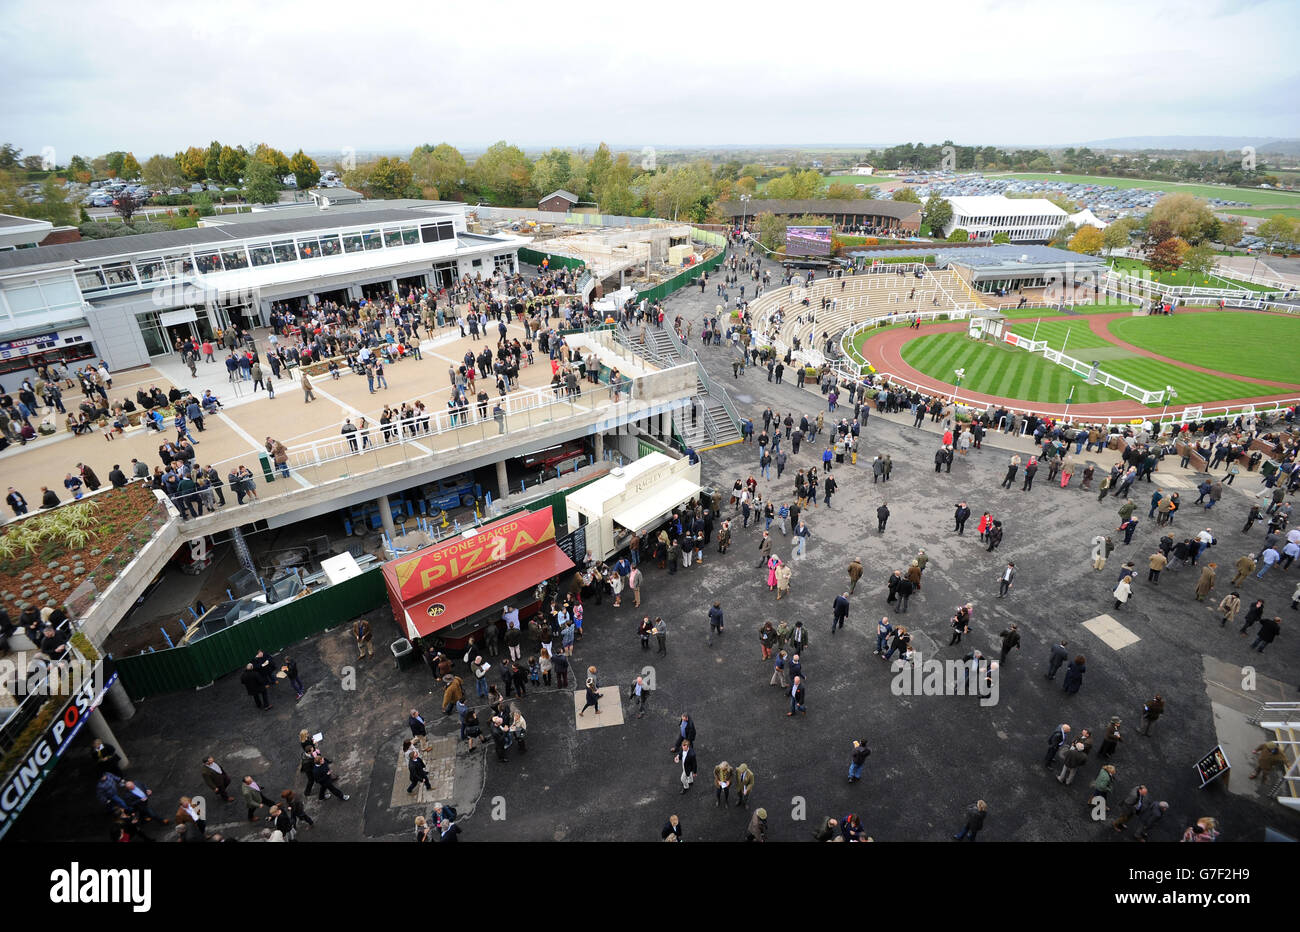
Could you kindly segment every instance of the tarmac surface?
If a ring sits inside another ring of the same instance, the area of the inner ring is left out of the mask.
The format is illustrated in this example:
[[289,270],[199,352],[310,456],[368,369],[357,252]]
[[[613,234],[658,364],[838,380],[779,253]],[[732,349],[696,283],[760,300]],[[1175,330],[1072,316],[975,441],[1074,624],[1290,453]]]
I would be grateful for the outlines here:
[[[1030,449],[1022,439],[996,434],[942,475],[932,469],[940,427],[872,414],[863,431],[859,463],[834,467],[839,494],[806,515],[811,534],[806,559],[794,562],[791,596],[777,603],[757,565],[760,530],[735,525],[732,550],[672,575],[646,563],[642,610],[589,602],[571,680],[581,691],[582,669],[597,666],[604,695],[599,721],[560,689],[535,687],[520,704],[529,724],[527,750],[498,763],[490,747],[429,763],[462,815],[463,841],[656,840],[670,813],[680,815],[686,841],[743,841],[749,812],[715,807],[711,773],[718,762],[747,763],[757,776],[752,805],[766,807],[771,841],[808,841],[823,817],[857,813],[876,841],[950,840],[976,798],[989,803],[982,839],[997,841],[1132,841],[1092,818],[1085,805],[1100,764],[1096,748],[1070,787],[1042,764],[1048,735],[1062,722],[1091,729],[1097,746],[1110,716],[1121,716],[1125,739],[1112,761],[1119,770],[1113,803],[1141,782],[1171,809],[1150,840],[1173,841],[1198,816],[1216,816],[1225,841],[1261,839],[1266,825],[1300,837],[1300,815],[1268,799],[1246,776],[1251,762],[1234,758],[1230,789],[1221,779],[1202,791],[1192,766],[1220,742],[1215,719],[1231,699],[1294,699],[1297,646],[1289,602],[1298,571],[1276,570],[1241,587],[1243,604],[1259,596],[1283,618],[1283,636],[1262,655],[1193,596],[1196,569],[1169,569],[1156,587],[1146,582],[1146,561],[1160,535],[1145,515],[1152,488],[1178,488],[1185,503],[1175,530],[1190,535],[1209,524],[1219,539],[1206,558],[1220,564],[1214,604],[1227,592],[1236,557],[1259,549],[1264,527],[1240,533],[1259,475],[1243,474],[1209,515],[1192,504],[1197,477],[1166,460],[1152,485],[1134,489],[1141,524],[1131,546],[1116,533],[1118,501],[1047,483],[1045,470],[1029,492],[999,488],[1008,455]],[[257,712],[233,674],[203,690],[148,700],[129,721],[112,723],[133,774],[155,790],[159,815],[172,815],[177,797],[200,791],[199,762],[211,752],[238,777],[251,772],[269,791],[304,786],[296,770],[299,728],[319,733],[349,801],[309,802],[317,827],[300,832],[300,840],[411,840],[414,815],[428,815],[431,795],[407,797],[399,753],[409,707],[423,710],[432,739],[458,735],[424,666],[401,671],[384,651],[398,631],[387,607],[375,610],[376,656],[358,663],[348,630],[328,631],[292,648],[309,689],[298,704],[282,684],[270,712]],[[875,622],[884,613],[910,627],[921,659],[958,660],[974,647],[996,658],[1000,632],[1016,621],[1024,639],[1002,667],[997,704],[984,708],[971,696],[897,696],[889,666],[873,655]],[[11,834],[18,839],[72,840],[105,838],[86,730]],[[735,380],[726,346],[700,350],[704,363],[760,425],[762,408],[816,415],[823,397],[752,369]],[[771,666],[761,660],[757,629],[766,621],[804,621],[812,641],[803,654],[808,714],[788,718],[789,699],[769,684]],[[703,453],[704,483],[728,490],[735,478],[758,474],[757,445],[737,444]],[[890,570],[904,569],[920,547],[930,556],[920,591],[903,617],[885,603]],[[1063,639],[1088,661],[1082,690],[1071,696],[1045,677],[1050,645]],[[683,710],[695,719],[699,776],[683,796],[671,750]],[[697,348],[701,315],[719,303],[711,286],[681,291],[667,303],[667,316],[690,319]],[[849,587],[845,567],[856,556],[866,566],[843,631],[830,634],[831,602]],[[792,499],[794,471],[820,461],[821,443],[793,455],[780,482],[759,481],[764,498]],[[662,615],[669,627],[666,657],[640,648],[635,632],[641,614]],[[251,836],[242,803],[218,804],[209,829]],[[980,545],[974,524],[986,509],[1004,522],[1006,540],[995,554]],[[1138,565],[1133,601],[1117,612],[1110,594],[1126,559]],[[654,687],[644,719],[631,712],[626,690],[636,675],[653,677]],[[1168,706],[1150,738],[1137,735],[1142,704],[1158,691]],[[947,647],[954,608],[974,602],[971,632],[958,647]],[[846,781],[852,741],[864,736],[872,750],[860,784]],[[1118,545],[1103,572],[1091,568],[1091,540],[1108,533]],[[895,466],[889,484],[873,484],[869,463],[876,453],[890,453]],[[717,599],[725,611],[725,634],[707,644],[707,609]],[[975,513],[964,536],[952,534],[952,507],[963,499]],[[997,598],[999,574],[1008,559],[1016,563],[1015,585],[1005,599]],[[885,534],[876,534],[875,508],[886,498],[892,513]],[[1255,691],[1231,679],[1248,667],[1258,675]],[[777,530],[773,553],[788,560],[791,545]],[[1108,467],[1114,452],[1090,456]]]

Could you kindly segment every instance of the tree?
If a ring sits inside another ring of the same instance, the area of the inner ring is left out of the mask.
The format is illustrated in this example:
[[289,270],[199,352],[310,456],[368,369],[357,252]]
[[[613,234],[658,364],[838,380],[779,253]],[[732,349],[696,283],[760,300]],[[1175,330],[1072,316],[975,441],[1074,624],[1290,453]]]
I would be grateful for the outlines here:
[[1068,241],[1068,249],[1073,252],[1088,255],[1095,255],[1099,254],[1104,244],[1103,231],[1094,226],[1085,223]]
[[998,232],[993,235],[991,242],[994,244],[1005,244],[1010,243],[1010,235],[1006,232]]
[[1268,219],[1261,223],[1256,230],[1256,234],[1268,242],[1270,253],[1277,244],[1285,248],[1295,245],[1297,238],[1297,222],[1285,216],[1279,215]]
[[734,190],[737,195],[742,194],[747,194],[752,195],[756,192],[757,186],[756,179],[752,176],[742,176],[736,180]]
[[1145,234],[1145,243],[1150,247],[1171,238],[1175,235],[1172,225],[1166,220],[1154,220],[1149,214],[1143,219],[1146,225]]
[[75,225],[78,215],[78,206],[68,202],[68,194],[57,177],[49,176],[42,182],[41,191],[42,203],[33,205],[33,216],[37,216],[57,226]]
[[127,153],[120,151],[113,151],[104,156],[108,172],[112,177],[123,178],[123,166]]
[[1103,246],[1109,251],[1128,247],[1133,232],[1139,224],[1131,218],[1122,218],[1111,223],[1103,232]]
[[452,199],[459,195],[463,195],[470,172],[464,157],[455,147],[442,142],[436,146],[422,145],[413,151],[409,163],[414,181],[425,194],[435,199]]
[[281,188],[281,177],[268,154],[251,156],[245,167],[244,176],[244,195],[249,202],[260,204],[273,204],[278,202]]
[[1162,221],[1168,223],[1174,235],[1190,243],[1198,243],[1210,236],[1216,219],[1206,203],[1188,194],[1171,194],[1160,198],[1148,214],[1150,225]]
[[124,156],[119,173],[119,177],[130,180],[139,179],[141,172],[141,168],[140,164],[133,154],[128,152]]
[[84,158],[78,155],[73,155],[68,164],[68,174],[75,178],[81,174],[90,172],[90,167]]
[[771,180],[767,185],[765,192],[766,196],[773,199],[810,199],[815,197],[819,189],[822,177],[819,173],[813,170],[789,172]]
[[178,156],[177,161],[184,180],[191,182],[201,181],[205,176],[205,161],[206,155],[205,150],[192,146]]
[[757,223],[760,243],[768,249],[774,251],[780,250],[784,247],[787,225],[787,221],[785,217],[768,212],[758,214]]
[[44,169],[44,161],[41,155],[31,155],[24,157],[21,161],[22,167],[29,172],[38,172]]
[[593,190],[600,188],[605,182],[609,173],[614,166],[614,160],[608,147],[603,141],[599,145],[588,166],[588,180]]
[[519,206],[526,202],[531,193],[531,164],[521,149],[501,140],[491,146],[473,165],[473,176],[477,189],[482,196],[493,203],[505,206]]
[[837,182],[829,185],[826,191],[826,196],[829,199],[842,200],[849,200],[858,198],[858,191],[853,185]]
[[603,181],[594,189],[599,208],[602,213],[617,215],[629,215],[638,206],[638,200],[631,188],[634,170],[626,153],[621,153],[604,173]]
[[20,164],[22,149],[14,146],[10,143],[5,142],[0,149],[0,170],[10,171],[16,168]]
[[697,163],[690,166],[679,166],[652,176],[646,185],[645,197],[655,216],[675,220],[688,214],[694,219],[696,207],[707,206],[711,184],[708,168]]
[[[958,227],[947,237],[947,242],[958,243],[962,243],[970,241],[970,233],[965,229]],[[932,234],[936,232],[932,229]]]
[[214,181],[218,179],[220,175],[220,159],[222,148],[221,144],[214,140],[209,144],[204,157],[204,176],[207,180]]
[[1156,244],[1150,251],[1147,258],[1148,266],[1157,271],[1176,271],[1182,264],[1188,245],[1185,241],[1177,237],[1170,237]]
[[1229,220],[1220,222],[1219,234],[1217,241],[1226,247],[1231,248],[1240,242],[1244,234],[1244,223],[1239,220]]
[[915,190],[909,187],[901,187],[894,190],[892,196],[892,200],[896,201],[920,204],[921,200]]
[[282,151],[271,147],[265,143],[259,143],[248,157],[249,160],[258,159],[270,165],[277,176],[277,181],[292,172],[290,158]]
[[[318,164],[300,149],[290,158],[290,169],[294,175],[298,190],[305,191],[316,186],[320,180],[321,172]],[[409,169],[407,169],[406,184],[410,183]],[[392,161],[400,163],[400,159]]]
[[158,154],[149,158],[142,168],[141,175],[144,182],[152,190],[165,190],[182,184],[184,177],[177,160],[173,158]]
[[561,189],[569,190],[576,195],[571,189],[570,184],[572,169],[570,152],[559,149],[552,149],[541,157],[533,164],[532,179],[536,194],[540,198]]
[[1216,252],[1208,242],[1189,247],[1183,254],[1181,267],[1193,276],[1193,284],[1195,278],[1204,278],[1215,269]]
[[932,235],[936,235],[953,219],[953,208],[949,201],[937,195],[932,195],[927,201],[923,208],[921,222],[929,225]]
[[127,191],[123,190],[115,197],[113,207],[115,213],[122,217],[124,223],[129,224],[132,217],[140,205],[133,194]]
[[1065,247],[1078,228],[1073,222],[1066,221],[1057,231],[1048,244],[1059,249]]
[[247,160],[247,154],[241,145],[238,149],[223,145],[219,163],[219,179],[227,185],[237,185],[242,178]]

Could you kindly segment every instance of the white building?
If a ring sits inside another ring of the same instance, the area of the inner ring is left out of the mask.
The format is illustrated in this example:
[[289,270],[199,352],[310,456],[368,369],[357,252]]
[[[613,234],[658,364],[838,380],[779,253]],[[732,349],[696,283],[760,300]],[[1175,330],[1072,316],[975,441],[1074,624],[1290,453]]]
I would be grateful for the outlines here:
[[487,236],[467,232],[464,204],[421,200],[394,200],[332,206],[325,210],[310,204],[259,212],[206,217],[199,228],[0,251],[0,376],[17,374],[41,361],[103,358],[113,371],[147,364],[151,357],[171,354],[178,337],[212,338],[219,328],[266,326],[272,303],[316,304],[328,299],[343,303],[398,290],[448,287],[459,278],[518,272],[518,249],[531,239],[505,234]]
[[956,196],[947,198],[953,209],[953,216],[942,232],[946,238],[956,229],[964,229],[971,233],[973,241],[991,241],[996,233],[1007,233],[1011,242],[1047,242],[1067,220],[1067,212],[1046,199],[1014,199],[999,195],[985,196]]
[[852,172],[853,175],[868,176],[872,175],[874,171],[873,165],[865,164],[858,164],[853,167]]
[[1090,209],[1086,208],[1085,209],[1068,217],[1068,221],[1074,224],[1077,229],[1081,228],[1086,225],[1094,227],[1098,229],[1105,229],[1109,224],[1094,215]]

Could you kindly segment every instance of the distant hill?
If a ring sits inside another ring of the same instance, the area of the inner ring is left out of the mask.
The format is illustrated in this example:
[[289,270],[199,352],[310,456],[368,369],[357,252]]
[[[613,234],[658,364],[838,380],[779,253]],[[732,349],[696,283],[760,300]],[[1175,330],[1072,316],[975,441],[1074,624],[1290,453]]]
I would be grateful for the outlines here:
[[1089,148],[1101,149],[1185,151],[1225,151],[1238,150],[1245,146],[1254,146],[1259,153],[1286,154],[1300,154],[1300,139],[1279,137],[1213,136],[1140,136],[1136,137],[1121,137],[1092,141],[1084,144]]

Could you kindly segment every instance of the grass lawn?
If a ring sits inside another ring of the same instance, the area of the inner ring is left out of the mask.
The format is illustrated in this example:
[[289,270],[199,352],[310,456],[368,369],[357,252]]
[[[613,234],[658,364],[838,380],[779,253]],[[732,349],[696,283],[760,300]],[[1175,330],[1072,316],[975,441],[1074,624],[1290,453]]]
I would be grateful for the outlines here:
[[[1128,313],[1137,308],[1135,304],[1128,303],[1101,303],[1094,305],[1079,305],[1074,308],[1074,316],[1083,316],[1116,313]],[[1054,317],[1065,316],[1055,307],[1031,307],[1018,309],[1010,308],[999,311],[1003,316],[1010,319],[1036,319],[1042,317]]]
[[1111,321],[1108,330],[1125,341],[1171,358],[1231,374],[1300,384],[1300,358],[1295,351],[1300,344],[1300,318],[1247,312],[1211,312],[1167,317],[1132,317]]
[[1300,206],[1300,193],[1271,190],[1200,184],[1188,184],[1164,181],[1046,173],[1009,173],[990,177],[1010,177],[1028,180],[1107,185],[1122,189],[1138,188],[1169,193],[1186,193],[1205,199],[1215,198],[1239,201],[1256,205],[1276,204],[1284,206]]
[[1095,335],[1084,321],[1045,321],[1040,324],[1035,321],[1027,321],[1010,327],[1013,333],[1026,338],[1033,338],[1046,341],[1050,349],[1061,350],[1063,345],[1068,354],[1078,358],[1079,354],[1071,352],[1076,349],[1097,348],[1111,346],[1105,340]]
[[1074,387],[1073,402],[1078,404],[1123,400],[1126,396],[1100,385],[1092,386],[1066,368],[1048,362],[1040,355],[1013,348],[1008,345],[974,342],[964,333],[944,333],[921,337],[905,345],[902,350],[903,359],[918,371],[949,384],[955,381],[954,369],[965,368],[966,372],[961,387],[973,391],[1006,398],[1063,406]]
[[1216,208],[1222,212],[1233,215],[1267,219],[1277,216],[1284,216],[1295,219],[1300,219],[1300,208],[1257,209],[1235,208]]
[[[1239,288],[1252,291],[1265,292],[1272,290],[1265,286],[1229,278],[1213,273],[1203,276],[1194,276],[1186,270],[1180,269],[1170,272],[1152,272],[1154,282],[1172,286],[1187,286],[1200,285],[1216,288]],[[1151,270],[1142,260],[1116,257],[1108,258],[1108,264],[1119,271],[1139,275]]]

